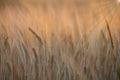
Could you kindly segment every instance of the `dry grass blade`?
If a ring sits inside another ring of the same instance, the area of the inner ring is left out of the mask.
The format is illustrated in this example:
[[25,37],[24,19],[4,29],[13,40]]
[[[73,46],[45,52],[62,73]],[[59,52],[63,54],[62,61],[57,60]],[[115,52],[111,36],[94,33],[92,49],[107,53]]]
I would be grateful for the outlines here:
[[29,29],[32,33],[32,34],[36,35],[35,36],[39,41],[43,46],[43,41],[42,40],[35,31],[33,31],[30,27]]

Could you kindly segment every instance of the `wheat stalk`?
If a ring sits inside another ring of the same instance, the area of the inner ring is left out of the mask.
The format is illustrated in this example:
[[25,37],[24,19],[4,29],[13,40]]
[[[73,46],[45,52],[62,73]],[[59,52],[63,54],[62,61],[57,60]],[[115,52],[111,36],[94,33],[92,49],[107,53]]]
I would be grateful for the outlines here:
[[36,75],[35,76],[36,80],[39,80],[39,61],[37,53],[34,47],[33,50],[32,48],[35,58],[36,58],[35,63],[35,69]]

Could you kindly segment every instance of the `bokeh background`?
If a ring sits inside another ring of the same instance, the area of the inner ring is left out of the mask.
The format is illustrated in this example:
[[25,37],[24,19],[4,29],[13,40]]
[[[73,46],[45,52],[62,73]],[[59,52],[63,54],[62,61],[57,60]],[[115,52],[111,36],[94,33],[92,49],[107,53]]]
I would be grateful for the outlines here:
[[3,80],[119,80],[120,78],[120,44],[120,14],[119,3],[115,0],[0,0],[0,79]]

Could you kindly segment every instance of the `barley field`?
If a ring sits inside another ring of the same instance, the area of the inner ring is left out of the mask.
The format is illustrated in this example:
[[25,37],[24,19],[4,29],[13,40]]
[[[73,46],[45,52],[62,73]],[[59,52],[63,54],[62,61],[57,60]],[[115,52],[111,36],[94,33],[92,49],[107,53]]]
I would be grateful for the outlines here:
[[120,80],[120,3],[116,0],[0,0],[0,80]]

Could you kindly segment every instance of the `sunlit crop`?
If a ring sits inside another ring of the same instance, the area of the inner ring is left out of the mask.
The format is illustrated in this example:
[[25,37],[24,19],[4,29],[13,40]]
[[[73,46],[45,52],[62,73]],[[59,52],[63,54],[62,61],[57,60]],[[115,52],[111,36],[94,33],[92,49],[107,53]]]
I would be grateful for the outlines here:
[[120,78],[120,15],[119,6],[115,6],[117,5],[114,0],[69,0],[20,0],[0,0],[0,80],[119,80]]

